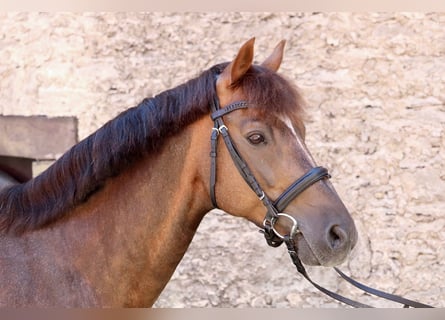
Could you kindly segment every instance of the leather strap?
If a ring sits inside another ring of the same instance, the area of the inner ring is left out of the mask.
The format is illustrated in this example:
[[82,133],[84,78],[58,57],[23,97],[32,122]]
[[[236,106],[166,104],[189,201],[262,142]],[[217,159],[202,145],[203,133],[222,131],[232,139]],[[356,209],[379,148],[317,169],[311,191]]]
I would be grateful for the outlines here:
[[432,306],[415,301],[396,295],[392,294],[379,290],[369,287],[351,278],[338,269],[339,268],[334,267],[334,270],[345,280],[354,286],[370,294],[392,301],[402,304],[406,308],[410,307],[419,308],[433,308]]
[[210,154],[211,160],[210,187],[210,195],[212,203],[215,208],[218,208],[215,189],[216,185],[216,168],[217,146],[217,140],[220,134],[221,135],[236,167],[245,181],[263,203],[263,204],[267,209],[266,219],[269,223],[265,224],[262,231],[268,244],[273,247],[276,247],[282,244],[282,240],[276,236],[272,229],[272,220],[277,218],[278,213],[272,202],[261,187],[245,161],[240,155],[229,134],[228,129],[224,124],[222,117],[223,116],[233,111],[249,107],[247,101],[237,101],[219,110],[219,102],[218,97],[215,96],[211,103],[211,116],[214,121],[214,128],[212,129],[211,140],[211,150]]
[[[331,291],[321,286],[312,280],[307,273],[300,259],[299,259],[296,247],[292,238],[285,236],[284,241],[287,247],[291,259],[298,271],[316,288],[330,297],[336,300],[356,308],[373,308],[372,306],[347,298],[337,293]],[[334,267],[334,270],[345,280],[354,286],[370,294],[395,302],[402,304],[406,308],[410,307],[419,308],[433,308],[432,306],[411,300],[392,294],[369,287],[349,277],[339,270],[338,268]]]
[[296,267],[299,272],[315,287],[320,291],[324,293],[330,297],[336,300],[356,308],[372,308],[371,306],[353,300],[331,291],[319,285],[310,278],[305,269],[299,258],[293,239],[289,238],[289,236],[285,236],[285,240],[284,241],[287,247],[290,256],[292,261]]
[[297,180],[282,193],[273,203],[278,212],[282,212],[288,205],[291,201],[314,183],[325,178],[331,178],[326,168],[320,167],[315,167],[308,172]]
[[211,136],[211,150],[210,154],[211,160],[210,186],[210,195],[213,207],[218,209],[218,206],[216,200],[215,190],[216,184],[216,169],[217,147],[217,143],[219,132],[217,128],[213,128]]
[[224,108],[215,110],[214,111],[212,110],[211,118],[214,122],[217,118],[219,118],[231,112],[239,109],[243,109],[248,107],[248,103],[245,101],[238,101],[229,105]]
[[[216,182],[216,170],[217,140],[219,134],[221,134],[228,150],[236,167],[249,186],[262,201],[267,197],[262,189],[245,161],[243,160],[229,135],[228,130],[221,117],[230,112],[243,108],[247,108],[247,102],[243,101],[239,101],[229,105],[222,109],[218,109],[218,101],[216,96],[211,106],[212,114],[212,119],[214,119],[214,126],[211,137],[211,155],[212,159],[211,168],[212,173],[211,176],[211,189],[214,189]],[[213,194],[212,202],[214,202],[214,206],[217,207],[215,192],[211,191]]]
[[227,127],[223,126],[219,129],[221,134],[234,163],[241,175],[260,200],[263,200],[266,196],[247,164],[241,157],[238,151],[229,135]]

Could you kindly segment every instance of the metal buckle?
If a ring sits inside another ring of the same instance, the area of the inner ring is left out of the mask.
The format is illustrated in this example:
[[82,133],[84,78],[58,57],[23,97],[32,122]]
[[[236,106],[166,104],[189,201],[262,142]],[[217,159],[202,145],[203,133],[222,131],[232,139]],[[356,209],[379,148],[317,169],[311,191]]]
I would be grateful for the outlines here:
[[220,126],[217,130],[222,134],[224,133],[222,131],[224,128],[227,132],[228,130],[228,129],[224,124]]
[[271,224],[271,228],[278,238],[283,239],[286,237],[282,235],[275,229],[275,223],[278,221],[279,217],[283,217],[287,218],[292,221],[293,225],[290,232],[289,237],[292,239],[296,234],[300,232],[298,228],[298,223],[296,219],[292,216],[286,213],[278,213],[276,218],[275,218],[270,222]]
[[263,190],[261,196],[258,197],[261,202],[265,197],[265,194]]

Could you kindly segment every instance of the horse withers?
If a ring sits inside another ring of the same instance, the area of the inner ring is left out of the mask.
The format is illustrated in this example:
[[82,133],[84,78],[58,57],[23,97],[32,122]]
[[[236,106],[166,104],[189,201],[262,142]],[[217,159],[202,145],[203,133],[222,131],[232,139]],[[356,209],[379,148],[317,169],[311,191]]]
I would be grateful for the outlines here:
[[[47,170],[27,183],[11,185],[0,192],[0,306],[104,306],[151,306],[165,286],[187,249],[204,215],[216,206],[235,216],[244,217],[266,231],[271,242],[278,241],[280,236],[294,233],[299,256],[305,264],[330,266],[343,262],[356,243],[357,235],[353,220],[324,173],[313,179],[296,193],[294,185],[317,167],[304,142],[303,100],[295,86],[277,72],[283,58],[284,40],[261,65],[253,65],[254,38],[242,45],[233,61],[216,65],[184,84],[144,100],[138,105],[125,111],[69,150]],[[277,198],[283,198],[283,193],[291,194],[280,212],[276,212]]]

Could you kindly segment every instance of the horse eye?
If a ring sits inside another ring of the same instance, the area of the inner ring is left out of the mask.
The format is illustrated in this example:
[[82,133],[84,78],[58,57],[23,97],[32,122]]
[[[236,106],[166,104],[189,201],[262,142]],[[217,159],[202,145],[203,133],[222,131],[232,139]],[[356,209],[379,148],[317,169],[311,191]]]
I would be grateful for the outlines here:
[[249,136],[248,137],[249,142],[254,145],[255,145],[266,142],[265,141],[265,137],[261,134],[257,133],[254,133]]

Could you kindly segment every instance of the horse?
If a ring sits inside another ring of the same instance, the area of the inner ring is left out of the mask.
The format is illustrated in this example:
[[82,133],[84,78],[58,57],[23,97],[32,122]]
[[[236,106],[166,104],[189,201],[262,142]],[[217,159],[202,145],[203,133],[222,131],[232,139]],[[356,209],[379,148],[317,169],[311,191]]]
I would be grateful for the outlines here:
[[[261,64],[254,64],[254,37],[242,45],[233,60],[215,65],[194,78],[174,88],[144,99],[137,106],[127,109],[69,150],[44,172],[27,182],[10,186],[0,193],[0,305],[11,307],[33,306],[68,307],[150,307],[156,300],[181,260],[205,214],[216,207],[234,216],[245,218],[263,230],[270,245],[277,246],[282,238],[290,234],[294,235],[299,258],[307,265],[335,266],[344,261],[357,242],[357,232],[353,220],[328,178],[327,171],[317,166],[305,143],[305,102],[297,86],[277,72],[283,59],[285,40],[281,41]],[[282,208],[276,212],[277,200]],[[298,180],[306,185],[302,190]]]

